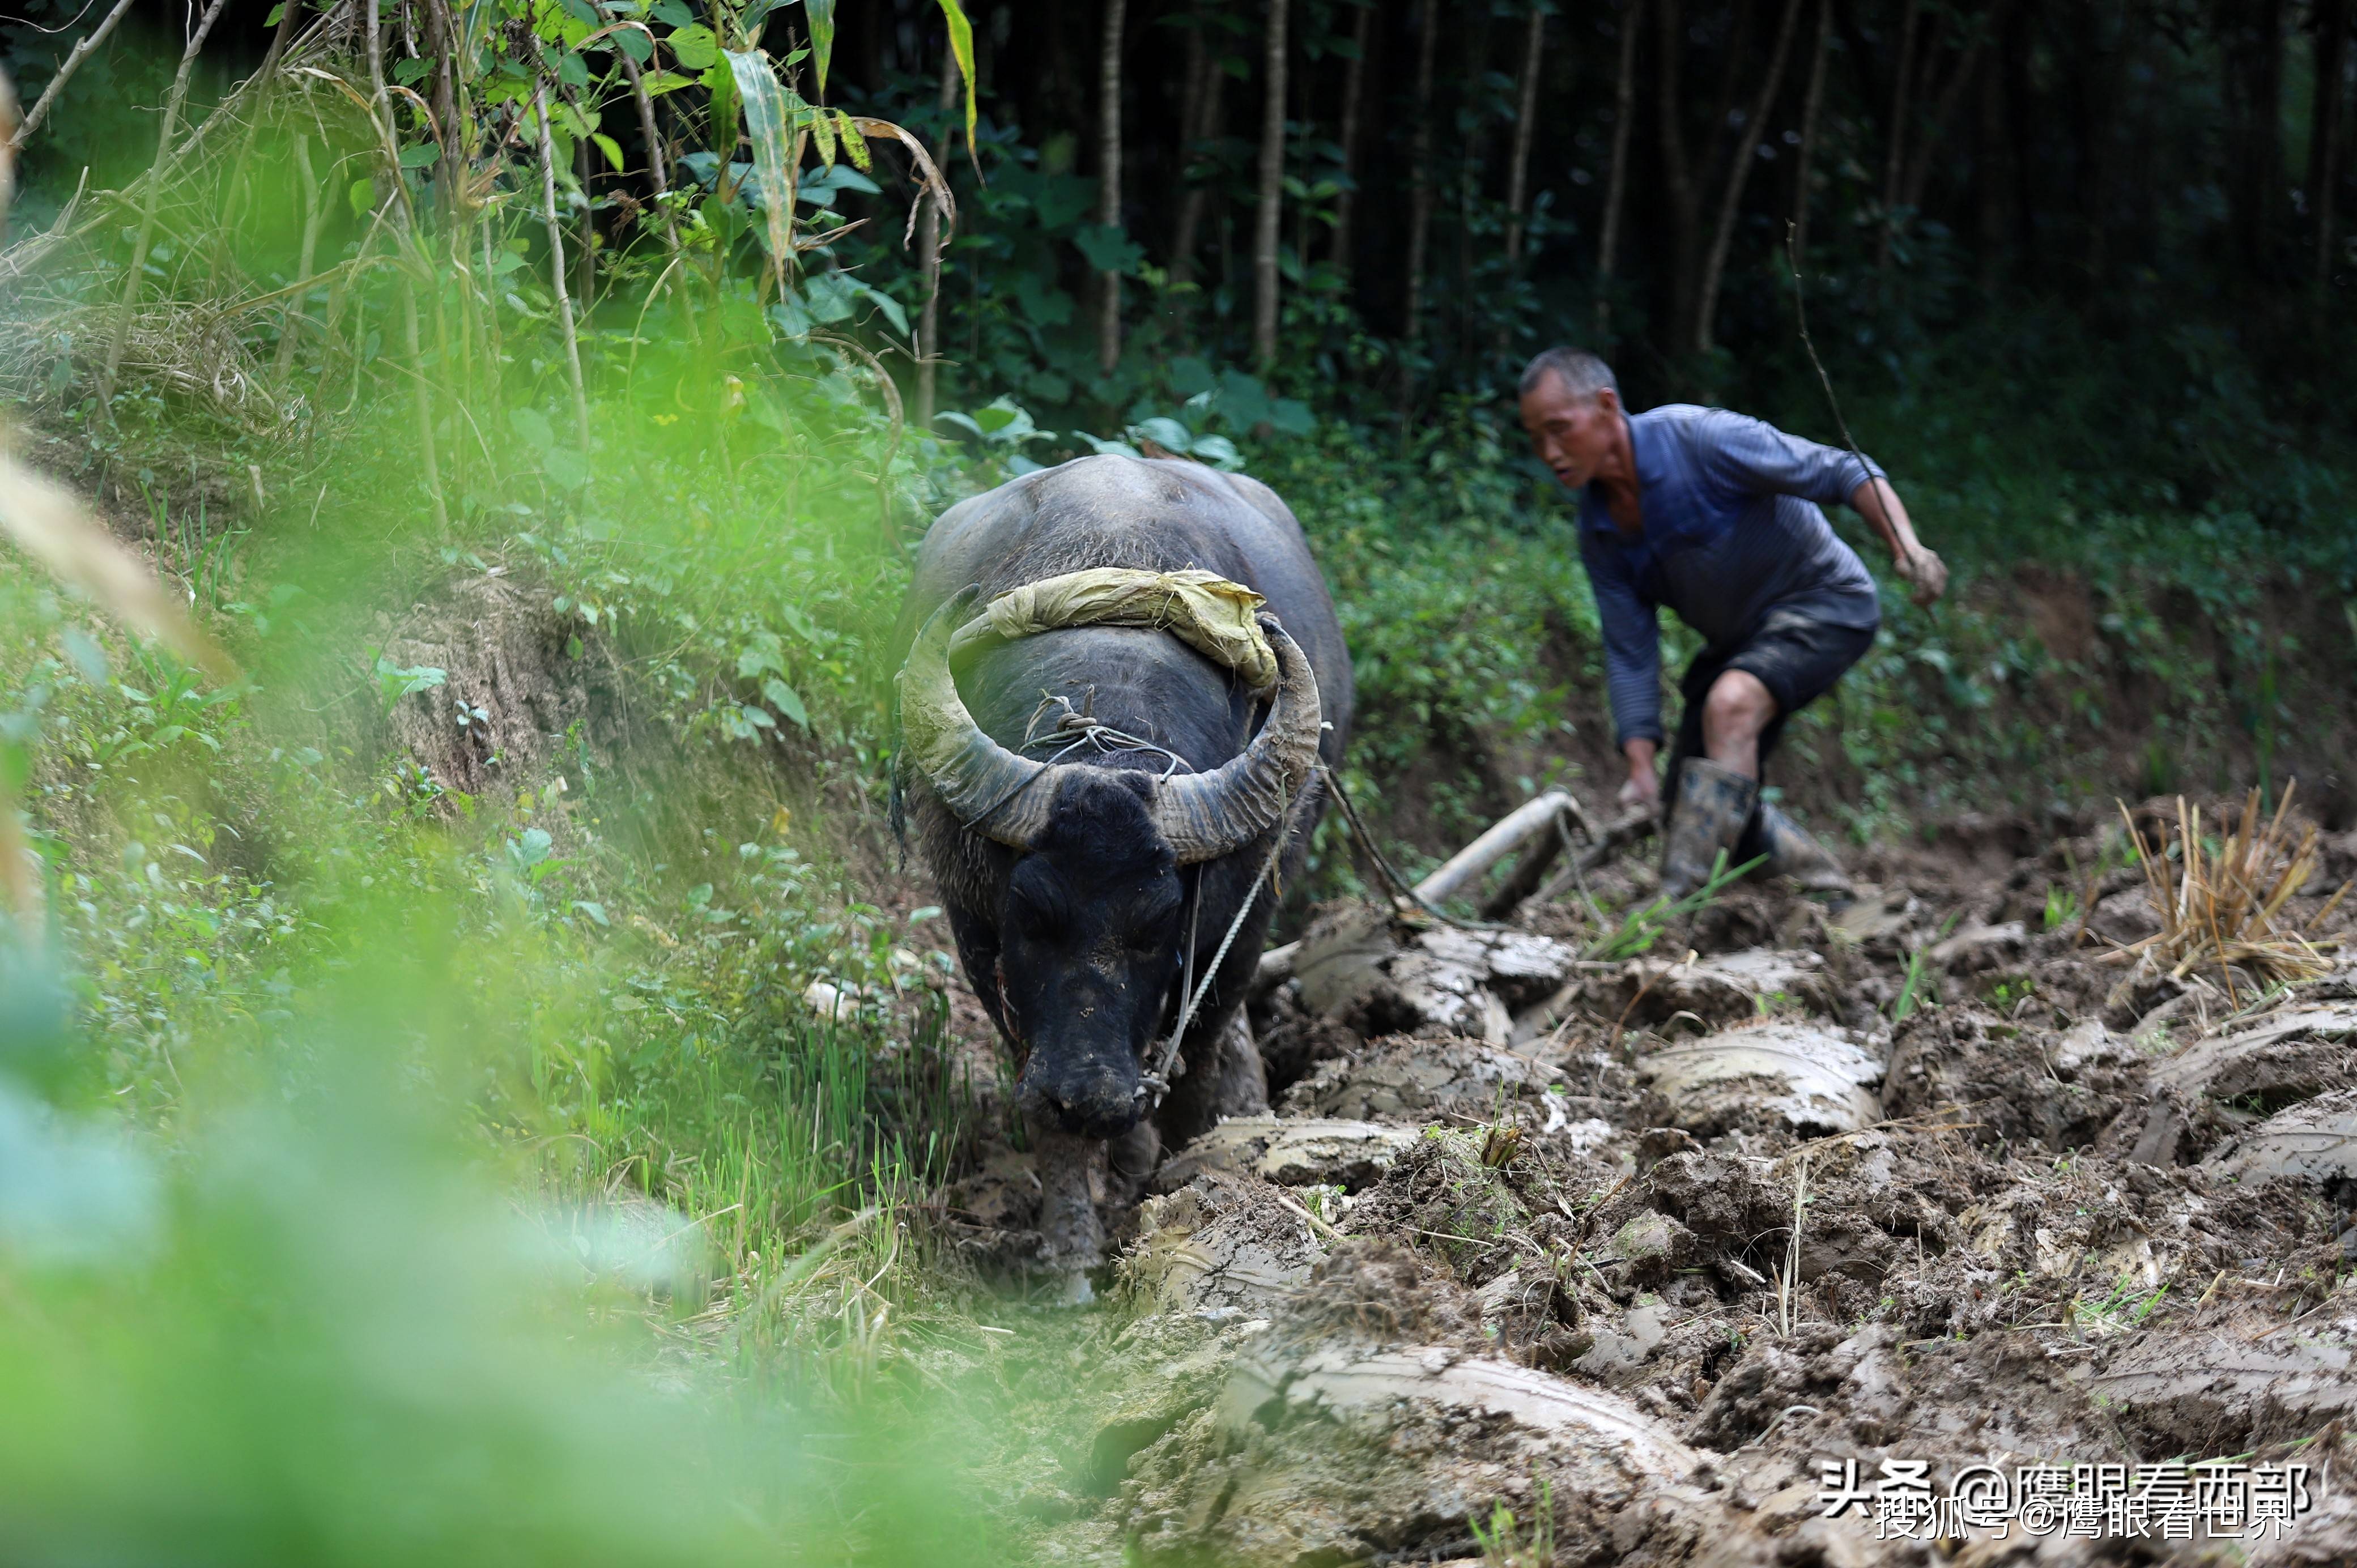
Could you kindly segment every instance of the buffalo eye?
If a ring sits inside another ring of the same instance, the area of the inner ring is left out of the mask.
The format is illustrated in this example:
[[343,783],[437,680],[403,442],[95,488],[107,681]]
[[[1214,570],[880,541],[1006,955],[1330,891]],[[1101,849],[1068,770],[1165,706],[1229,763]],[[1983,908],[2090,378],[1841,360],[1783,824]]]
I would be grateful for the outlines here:
[[1038,940],[1058,936],[1070,923],[1070,909],[1060,879],[1035,863],[1018,868],[1009,884],[1007,902],[1010,919],[1023,934]]
[[1183,897],[1176,885],[1166,883],[1144,891],[1130,928],[1128,946],[1141,954],[1157,954],[1168,945],[1172,936],[1171,927],[1181,912]]

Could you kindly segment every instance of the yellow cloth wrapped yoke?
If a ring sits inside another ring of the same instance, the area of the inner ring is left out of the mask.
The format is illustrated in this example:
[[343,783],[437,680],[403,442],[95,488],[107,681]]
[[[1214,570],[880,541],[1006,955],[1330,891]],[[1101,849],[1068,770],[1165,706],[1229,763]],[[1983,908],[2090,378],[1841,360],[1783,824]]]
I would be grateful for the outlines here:
[[1273,690],[1279,673],[1275,653],[1255,618],[1265,596],[1253,590],[1199,568],[1162,574],[1133,568],[1103,567],[1082,570],[1022,585],[998,596],[950,639],[952,657],[985,639],[1011,640],[1058,628],[1098,625],[1167,630],[1218,664],[1239,673],[1256,693]]

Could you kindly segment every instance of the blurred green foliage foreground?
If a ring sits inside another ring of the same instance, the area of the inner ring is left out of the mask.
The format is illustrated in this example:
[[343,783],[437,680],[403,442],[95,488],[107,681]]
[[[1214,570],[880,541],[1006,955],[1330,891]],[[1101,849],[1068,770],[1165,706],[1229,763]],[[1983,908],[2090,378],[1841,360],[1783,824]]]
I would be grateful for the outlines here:
[[[813,1425],[713,1357],[664,1341],[644,1305],[675,1275],[666,1239],[599,1213],[522,1203],[481,1147],[425,1111],[392,1062],[412,1059],[419,997],[455,993],[449,950],[358,966],[306,1017],[268,1030],[311,1066],[304,1086],[207,1103],[170,1144],[132,1133],[116,1116],[60,1112],[40,1091],[71,1037],[56,977],[16,951],[4,987],[7,1056],[0,1078],[0,1556],[12,1563],[362,1563],[958,1562],[987,1557],[940,1463],[888,1401]],[[457,1006],[425,1026],[461,1032],[472,1021]]]

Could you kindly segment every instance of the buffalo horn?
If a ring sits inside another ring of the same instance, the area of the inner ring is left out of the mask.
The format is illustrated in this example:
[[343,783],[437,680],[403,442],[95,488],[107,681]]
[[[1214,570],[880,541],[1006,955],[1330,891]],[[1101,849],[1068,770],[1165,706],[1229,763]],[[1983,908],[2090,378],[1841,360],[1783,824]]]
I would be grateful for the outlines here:
[[1154,821],[1181,865],[1208,861],[1234,852],[1275,826],[1298,794],[1317,757],[1321,727],[1320,696],[1308,659],[1272,617],[1260,621],[1276,654],[1280,672],[1276,699],[1260,732],[1243,753],[1210,773],[1174,777],[1161,785],[1153,810]]
[[956,821],[1011,847],[1028,851],[1045,828],[1054,784],[1039,778],[1048,766],[1008,750],[982,731],[959,696],[945,651],[959,618],[950,612],[971,601],[963,597],[937,610],[915,640],[901,675],[901,722],[904,737],[914,761]]

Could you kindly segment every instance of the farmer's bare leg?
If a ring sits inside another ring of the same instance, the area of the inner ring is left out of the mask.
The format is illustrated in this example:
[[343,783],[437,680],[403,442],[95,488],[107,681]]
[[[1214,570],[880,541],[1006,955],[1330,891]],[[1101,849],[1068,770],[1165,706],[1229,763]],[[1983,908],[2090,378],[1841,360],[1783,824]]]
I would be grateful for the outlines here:
[[1777,703],[1766,685],[1755,675],[1738,668],[1722,672],[1710,686],[1704,703],[1703,725],[1706,755],[1710,760],[1755,781],[1760,776],[1759,745],[1762,733],[1777,715]]

